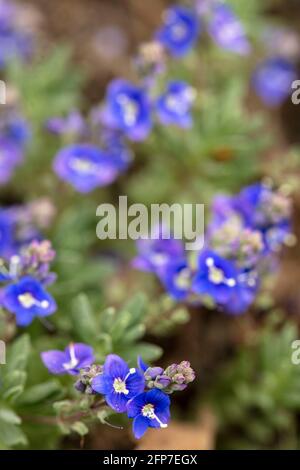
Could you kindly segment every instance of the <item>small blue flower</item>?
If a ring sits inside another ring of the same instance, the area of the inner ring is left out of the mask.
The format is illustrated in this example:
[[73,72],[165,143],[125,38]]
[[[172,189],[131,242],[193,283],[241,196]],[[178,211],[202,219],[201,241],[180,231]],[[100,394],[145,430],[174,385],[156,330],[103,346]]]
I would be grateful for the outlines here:
[[152,126],[150,102],[146,93],[143,89],[125,80],[117,79],[109,85],[107,93],[105,106],[102,115],[102,120],[103,124],[110,128],[123,131],[129,139],[137,141],[145,139],[149,133]]
[[199,254],[198,267],[192,286],[194,292],[201,295],[208,295],[218,304],[226,304],[231,296],[233,291],[236,287],[238,273],[233,263],[221,257],[216,253],[210,250],[206,250]]
[[175,239],[168,234],[163,227],[159,226],[155,230],[151,237],[152,238],[138,240],[136,244],[139,253],[137,257],[133,259],[132,264],[134,268],[144,271],[157,273],[164,270],[169,264],[175,260],[179,262],[185,260],[185,253],[182,241]]
[[78,375],[81,369],[85,367],[89,366],[94,363],[95,359],[92,347],[82,343],[71,343],[64,351],[54,350],[46,351],[41,353],[41,357],[44,364],[51,373],[60,375],[63,374]]
[[117,177],[119,173],[119,169],[114,160],[109,154],[104,152],[96,146],[87,144],[79,144],[75,145],[71,145],[62,149],[55,158],[54,165],[54,170],[61,179],[70,183],[78,192],[86,193],[91,191],[98,187],[106,186],[114,181]]
[[280,57],[274,57],[266,60],[260,64],[258,66],[253,74],[252,81],[253,86],[257,94],[267,106],[277,106],[284,102],[291,93],[292,89],[291,87],[293,82],[298,77],[294,65],[289,61]]
[[138,370],[134,368],[129,368],[127,364],[123,359],[116,355],[111,354],[107,356],[104,366],[103,373],[94,378],[91,384],[94,391],[104,395],[106,401],[110,407],[119,413],[127,411],[126,410],[127,401],[143,391],[145,382],[143,374]]
[[190,51],[190,50],[195,44],[198,38],[200,31],[200,23],[194,11],[182,6],[175,6],[167,10],[164,14],[164,23],[157,33],[155,38],[169,51],[172,56],[179,57],[184,55]]
[[231,295],[226,304],[222,305],[227,313],[234,315],[239,315],[245,313],[249,307],[253,302],[258,291],[259,285],[259,281],[257,273],[254,271],[246,271],[239,273],[236,286],[231,292]]
[[133,419],[133,431],[134,435],[137,439],[141,438],[149,427],[154,428],[166,428],[170,419],[170,400],[169,396],[157,389],[153,389],[153,390],[139,394],[132,399],[127,403],[127,409],[128,417]]
[[10,217],[8,212],[4,210],[0,210],[0,256],[5,258],[9,256],[11,252],[14,243],[13,236],[13,222],[11,217]]
[[23,154],[19,146],[14,143],[10,140],[6,138],[0,138],[0,185],[8,182],[11,178],[16,167],[22,162],[23,158]]
[[192,118],[190,111],[195,99],[195,90],[183,81],[173,81],[168,84],[166,92],[158,99],[156,108],[157,114],[161,122],[165,125],[177,125],[181,127],[190,127],[192,124]]
[[185,300],[190,290],[191,284],[191,272],[186,261],[182,260],[174,260],[157,272],[158,277],[164,286],[169,295],[175,299],[179,301]]
[[217,4],[213,9],[211,19],[208,26],[209,32],[216,43],[222,48],[242,55],[247,55],[250,51],[250,45],[245,33],[243,26],[229,5],[221,4]]
[[56,303],[50,294],[45,291],[41,283],[32,277],[30,275],[22,278],[16,283],[8,285],[3,291],[1,301],[2,305],[10,312],[16,315],[16,323],[20,326],[26,326],[30,324],[35,317],[42,317],[50,315],[56,310]]
[[73,136],[75,137],[80,136],[82,137],[86,135],[87,131],[87,127],[84,119],[80,112],[76,110],[72,110],[66,117],[54,117],[49,119],[46,124],[48,131],[54,134],[59,135]]

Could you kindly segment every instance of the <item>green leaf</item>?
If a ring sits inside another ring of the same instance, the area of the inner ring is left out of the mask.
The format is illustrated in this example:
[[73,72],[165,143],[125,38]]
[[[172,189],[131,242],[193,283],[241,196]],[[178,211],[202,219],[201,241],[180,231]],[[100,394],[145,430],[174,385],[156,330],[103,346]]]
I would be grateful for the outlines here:
[[6,375],[12,371],[19,370],[21,371],[26,369],[28,358],[30,351],[30,342],[29,335],[25,334],[15,340],[11,347],[9,348],[7,356],[7,365],[5,368]]
[[8,408],[0,408],[0,421],[11,424],[18,425],[21,423],[21,420],[19,416],[12,410]]
[[26,437],[20,428],[14,424],[6,422],[7,421],[0,420],[0,443],[1,443],[8,447],[12,447],[18,445],[26,445],[27,441]]
[[72,316],[74,329],[78,337],[85,342],[93,344],[96,340],[97,332],[98,329],[95,317],[93,312],[89,301],[86,295],[81,294],[75,298],[72,305]]
[[37,403],[42,402],[55,396],[60,393],[61,389],[60,383],[56,380],[49,380],[47,382],[32,386],[26,390],[18,401],[18,404],[25,405],[32,405]]

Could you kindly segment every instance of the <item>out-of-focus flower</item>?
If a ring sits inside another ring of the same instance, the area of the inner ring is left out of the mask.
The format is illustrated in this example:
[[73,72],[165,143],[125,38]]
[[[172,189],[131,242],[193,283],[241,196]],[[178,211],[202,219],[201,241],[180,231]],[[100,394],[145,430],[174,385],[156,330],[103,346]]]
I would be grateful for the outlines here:
[[50,198],[44,197],[39,199],[35,200],[28,204],[28,210],[30,213],[33,221],[39,228],[44,229],[50,227],[53,220],[56,214],[56,209]]
[[2,257],[6,257],[8,253],[10,253],[14,242],[13,239],[13,226],[12,219],[7,211],[1,209],[0,214],[0,256]]
[[175,258],[167,264],[156,271],[158,277],[168,293],[171,297],[179,301],[185,300],[190,292],[192,274],[190,269],[186,261]]
[[190,112],[196,96],[196,93],[194,89],[186,83],[181,81],[172,81],[167,86],[165,93],[158,98],[156,109],[158,117],[162,124],[167,125],[173,124],[182,127],[190,127],[192,124],[192,117]]
[[18,14],[18,7],[14,4],[5,0],[1,0],[0,7],[0,69],[5,67],[11,60],[16,58],[27,59],[30,57],[33,46],[33,39],[31,34],[22,29],[17,26],[16,17]]
[[10,312],[16,315],[16,323],[20,326],[26,326],[30,324],[35,317],[42,317],[50,315],[56,311],[56,305],[55,301],[49,293],[45,291],[45,290],[41,283],[31,276],[27,276],[22,278],[17,282],[9,285],[5,287],[1,295],[1,305]]
[[23,158],[23,154],[19,146],[15,144],[10,140],[0,137],[0,185],[8,182],[11,178],[16,167],[22,163]]
[[137,439],[141,438],[149,427],[154,428],[166,428],[170,419],[170,398],[160,390],[154,389],[147,392],[142,393],[136,396],[127,403],[127,411],[128,417],[133,419],[133,431],[134,435]]
[[213,39],[221,48],[243,55],[245,55],[249,53],[251,49],[250,44],[247,38],[243,25],[236,16],[230,6],[222,3],[215,5],[212,10],[210,20],[208,25],[208,29]]
[[138,256],[132,261],[133,266],[137,269],[145,271],[156,272],[164,271],[169,264],[177,260],[185,262],[185,253],[183,244],[181,240],[177,240],[167,235],[163,227],[158,227],[153,236],[147,239],[142,239],[137,241]]
[[195,293],[202,295],[206,295],[210,297],[218,304],[226,304],[231,296],[232,295],[232,291],[236,286],[238,273],[233,263],[229,261],[210,250],[205,250],[199,255],[198,266],[193,282],[192,288]]
[[31,130],[29,124],[20,114],[13,112],[5,112],[0,115],[0,133],[1,137],[5,139],[22,148],[26,145],[29,140],[31,136]]
[[146,92],[141,88],[127,81],[120,79],[115,79],[109,86],[107,92],[105,104],[102,114],[102,121],[104,125],[110,128],[122,131],[129,139],[136,140],[144,140],[150,132],[152,125],[150,103]]
[[165,11],[163,17],[163,25],[157,32],[155,37],[168,51],[173,57],[179,57],[184,55],[189,52],[196,42],[200,32],[200,23],[194,11],[182,6],[175,6]]
[[297,60],[300,54],[300,38],[296,31],[294,31],[285,27],[279,27],[271,26],[264,29],[262,36],[262,40],[267,50],[269,55],[276,55],[278,54],[282,57],[292,60]]
[[126,362],[121,357],[111,354],[107,356],[103,369],[103,373],[95,377],[92,381],[91,385],[94,391],[104,395],[106,401],[111,408],[120,413],[126,411],[126,405],[129,400],[144,390],[145,381],[142,373],[138,370],[134,368],[129,368]]
[[87,127],[84,119],[80,112],[76,110],[72,110],[66,117],[54,117],[49,119],[46,124],[47,129],[54,134],[66,136],[76,138],[80,137],[84,137],[87,133]]
[[82,343],[71,343],[64,351],[54,350],[46,351],[41,353],[41,357],[44,364],[51,373],[60,375],[63,374],[78,375],[81,369],[91,365],[95,359],[92,347]]
[[138,53],[134,63],[141,77],[145,80],[147,85],[152,85],[153,81],[157,75],[165,70],[165,63],[166,59],[165,50],[161,43],[157,41],[150,41],[152,42],[145,43],[140,46]]
[[257,94],[267,106],[277,106],[284,102],[287,97],[293,92],[291,87],[293,82],[297,78],[297,74],[294,65],[289,61],[281,57],[273,57],[266,60],[259,64],[254,73],[252,79],[253,86]]
[[90,192],[97,187],[105,186],[113,182],[119,174],[119,169],[114,159],[109,155],[96,146],[89,144],[78,144],[69,146],[64,148],[56,155],[54,163],[54,170],[61,179],[68,182],[78,191],[84,193]]

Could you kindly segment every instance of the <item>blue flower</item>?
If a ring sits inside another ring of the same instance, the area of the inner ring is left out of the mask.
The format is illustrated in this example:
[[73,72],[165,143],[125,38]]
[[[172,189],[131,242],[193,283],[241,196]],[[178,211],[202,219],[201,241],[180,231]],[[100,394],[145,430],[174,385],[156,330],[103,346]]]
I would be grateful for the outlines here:
[[84,193],[90,192],[97,187],[105,186],[113,182],[119,174],[119,169],[114,160],[109,154],[104,152],[96,146],[87,144],[79,144],[75,145],[71,145],[62,149],[57,155],[54,162],[54,169],[58,176],[65,181],[69,182],[78,191]]
[[157,389],[153,389],[153,390],[139,394],[129,401],[127,405],[127,413],[129,418],[133,418],[133,431],[134,435],[137,439],[141,438],[149,427],[154,428],[166,428],[170,419],[170,400],[169,396]]
[[161,122],[165,125],[173,124],[182,127],[189,127],[192,123],[192,119],[190,111],[195,99],[195,93],[194,89],[184,82],[180,81],[173,81],[168,84],[166,92],[158,99],[156,108],[157,114]]
[[8,182],[12,176],[15,169],[23,160],[23,154],[19,146],[14,143],[6,138],[0,138],[0,185]]
[[54,117],[49,119],[46,124],[46,128],[53,134],[70,136],[78,137],[76,136],[85,136],[87,132],[87,127],[83,117],[78,110],[73,110],[65,117]]
[[191,284],[191,272],[186,261],[182,260],[174,260],[157,272],[158,277],[171,297],[179,301],[186,299],[190,290]]
[[8,113],[1,117],[0,124],[0,132],[3,137],[14,144],[22,148],[27,143],[31,136],[31,132],[30,127],[27,121],[21,116],[15,113]]
[[91,384],[94,391],[104,395],[106,401],[111,408],[120,413],[126,411],[126,403],[132,398],[143,391],[145,382],[143,374],[138,370],[134,368],[129,368],[127,364],[123,359],[116,355],[110,353],[106,359],[103,370],[103,374],[99,375],[93,379]]
[[109,85],[107,93],[105,106],[102,115],[103,124],[110,128],[123,131],[129,139],[138,141],[146,138],[150,131],[152,126],[151,113],[151,106],[146,92],[141,88],[125,80],[117,79]]
[[71,343],[64,351],[54,350],[46,351],[41,353],[41,357],[44,364],[47,368],[52,374],[63,374],[78,375],[81,369],[90,365],[94,363],[95,359],[92,347],[85,344],[79,343]]
[[35,317],[43,317],[52,314],[56,309],[56,303],[50,294],[45,291],[41,283],[32,277],[30,275],[22,278],[16,283],[8,285],[3,291],[1,300],[3,307],[7,309],[10,312],[16,315],[16,321],[19,326],[26,326],[30,324]]
[[291,94],[292,90],[291,86],[293,82],[298,77],[294,65],[289,61],[280,57],[274,57],[266,60],[260,64],[258,66],[253,74],[252,81],[253,86],[257,94],[266,105],[271,106],[277,106],[284,102],[287,97]]
[[173,56],[178,57],[185,55],[195,44],[198,38],[200,30],[200,23],[194,11],[185,7],[180,6],[176,6],[167,10],[164,14],[164,23],[163,25],[156,34],[156,38]]
[[132,261],[132,265],[137,269],[148,272],[153,272],[157,273],[164,270],[169,264],[175,260],[185,260],[185,254],[184,247],[181,241],[173,238],[167,233],[163,227],[159,226],[153,233],[151,238],[138,240],[136,245],[139,253],[137,257]]
[[229,5],[219,4],[213,8],[211,19],[208,26],[209,31],[212,37],[217,44],[224,49],[243,55],[250,53],[250,45],[245,33],[243,26],[234,13]]
[[9,213],[4,210],[0,210],[0,256],[5,258],[9,256],[11,252],[14,243],[13,236],[13,223],[12,219],[9,215]]
[[227,313],[234,315],[239,315],[245,313],[254,300],[259,288],[259,281],[257,273],[254,271],[246,271],[239,273],[236,286],[231,292],[231,295],[228,300],[226,304],[222,305]]
[[238,273],[233,263],[221,257],[216,253],[210,250],[206,250],[199,254],[198,267],[195,277],[194,276],[192,287],[194,292],[201,295],[207,295],[213,299],[218,304],[226,304],[232,295],[233,291],[236,287]]

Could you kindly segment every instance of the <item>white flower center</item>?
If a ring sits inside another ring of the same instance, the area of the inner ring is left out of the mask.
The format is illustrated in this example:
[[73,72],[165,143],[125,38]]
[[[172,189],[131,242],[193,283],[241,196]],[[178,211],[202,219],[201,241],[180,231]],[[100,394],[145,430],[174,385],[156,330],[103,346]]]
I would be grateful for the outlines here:
[[42,308],[44,309],[48,308],[49,304],[50,303],[46,300],[39,301],[33,297],[33,295],[29,292],[25,292],[27,293],[20,294],[18,297],[18,299],[21,304],[24,308],[29,309],[33,307],[33,306],[37,306]]
[[138,114],[138,107],[136,102],[128,97],[129,96],[123,95],[121,94],[118,98],[118,102],[121,106],[122,108],[124,121],[126,125],[131,126],[135,124],[137,120]]
[[130,375],[135,373],[136,371],[136,369],[135,368],[131,368],[128,373],[124,379],[119,378],[115,378],[113,384],[114,391],[117,393],[123,393],[124,395],[128,395],[129,391],[126,386],[126,381]]
[[154,405],[150,403],[144,405],[141,412],[143,416],[149,419],[156,419],[156,420],[159,424],[161,428],[166,428],[168,425],[164,423],[162,423],[160,419],[156,416],[155,412]]
[[74,345],[72,344],[69,346],[70,360],[68,363],[63,363],[63,367],[67,370],[73,369],[78,365],[79,361],[76,357]]
[[94,173],[97,169],[97,166],[92,162],[86,159],[80,158],[74,157],[76,158],[71,159],[69,165],[71,169],[79,173],[87,175]]
[[225,274],[222,269],[218,268],[214,265],[214,261],[213,258],[207,258],[206,263],[207,266],[209,271],[208,274],[209,281],[216,285],[225,284],[229,287],[233,287],[236,285],[236,281],[232,278],[226,278]]

